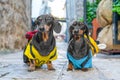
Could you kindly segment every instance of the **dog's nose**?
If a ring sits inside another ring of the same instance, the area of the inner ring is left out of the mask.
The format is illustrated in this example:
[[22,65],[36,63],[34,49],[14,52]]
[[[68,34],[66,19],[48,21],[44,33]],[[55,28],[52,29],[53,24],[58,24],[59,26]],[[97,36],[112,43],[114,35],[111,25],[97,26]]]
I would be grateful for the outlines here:
[[78,33],[79,31],[80,30],[75,30],[74,33]]
[[79,32],[79,30],[75,29],[73,30],[73,34],[78,34]]
[[40,32],[44,32],[45,31],[44,27],[40,28],[39,29]]

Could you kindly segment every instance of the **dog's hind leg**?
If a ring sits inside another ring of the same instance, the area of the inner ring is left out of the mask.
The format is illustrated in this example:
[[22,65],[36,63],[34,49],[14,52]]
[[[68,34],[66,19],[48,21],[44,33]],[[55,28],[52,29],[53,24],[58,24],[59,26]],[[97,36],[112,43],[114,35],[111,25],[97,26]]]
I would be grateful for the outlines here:
[[30,65],[28,69],[29,73],[30,72],[35,70],[35,60],[31,59],[30,60]]
[[51,61],[49,61],[48,60],[47,65],[48,70],[55,70],[55,67],[54,69]]
[[67,71],[69,71],[73,70],[73,66],[71,62],[69,60]]

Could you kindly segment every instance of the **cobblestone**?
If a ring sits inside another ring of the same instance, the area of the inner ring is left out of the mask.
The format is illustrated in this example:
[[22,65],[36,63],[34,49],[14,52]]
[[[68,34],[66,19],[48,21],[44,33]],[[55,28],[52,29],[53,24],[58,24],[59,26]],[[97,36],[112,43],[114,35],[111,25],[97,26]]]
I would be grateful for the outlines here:
[[119,70],[120,64],[120,55],[114,56],[116,55],[111,55],[99,54],[95,57],[93,57],[93,68],[91,69],[87,72],[83,72],[80,70],[66,71],[68,62],[66,57],[67,43],[61,42],[57,42],[58,52],[58,59],[55,61],[53,61],[53,64],[56,70],[54,71],[48,71],[46,65],[43,65],[42,68],[38,68],[36,71],[30,72],[27,71],[28,66],[27,65],[23,63],[23,59],[22,57],[23,51],[18,52],[16,53],[12,53],[0,56],[0,80],[120,80],[120,75],[119,77],[120,72],[120,68]]

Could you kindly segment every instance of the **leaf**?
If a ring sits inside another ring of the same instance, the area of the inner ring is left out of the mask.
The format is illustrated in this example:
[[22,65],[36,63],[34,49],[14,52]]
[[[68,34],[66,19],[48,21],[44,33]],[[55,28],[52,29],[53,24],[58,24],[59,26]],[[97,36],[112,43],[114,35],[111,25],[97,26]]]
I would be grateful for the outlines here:
[[84,22],[84,19],[82,18],[79,19],[80,22]]
[[112,11],[114,12],[118,12],[116,13],[120,14],[120,0],[116,0],[113,4],[112,7],[113,5]]
[[86,12],[87,10],[86,15],[87,19],[87,23],[91,23],[92,21],[96,16],[96,10],[98,5],[101,0],[96,0],[95,2],[91,3],[91,2],[87,0],[87,3],[86,8],[87,8]]

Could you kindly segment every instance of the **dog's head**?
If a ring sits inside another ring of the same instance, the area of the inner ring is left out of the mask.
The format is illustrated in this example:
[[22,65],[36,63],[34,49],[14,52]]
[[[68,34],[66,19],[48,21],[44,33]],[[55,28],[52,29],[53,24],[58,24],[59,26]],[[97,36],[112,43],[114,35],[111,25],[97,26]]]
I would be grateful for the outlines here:
[[70,38],[73,38],[77,40],[85,34],[89,32],[88,31],[87,27],[83,22],[75,21],[70,25],[69,31],[70,33]]
[[44,14],[46,15],[40,15],[35,21],[35,26],[36,24],[40,32],[45,32],[49,31],[53,29],[56,33],[59,33],[61,31],[61,27],[60,23],[56,20],[54,18],[52,15]]
[[43,35],[43,40],[47,41],[46,40],[48,39],[49,35],[48,33],[54,30],[56,33],[60,33],[61,29],[61,26],[59,22],[55,20],[53,16],[46,14],[44,15],[42,15],[37,18],[35,22],[35,26],[36,24],[38,28],[38,31],[42,33],[43,34],[42,37]]

